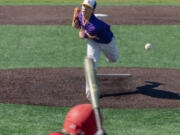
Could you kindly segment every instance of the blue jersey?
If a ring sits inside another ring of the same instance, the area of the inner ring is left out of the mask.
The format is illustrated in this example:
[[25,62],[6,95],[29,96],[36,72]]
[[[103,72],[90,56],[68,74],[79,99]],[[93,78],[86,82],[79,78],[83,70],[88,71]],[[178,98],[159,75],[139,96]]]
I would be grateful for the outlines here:
[[[100,39],[96,40],[98,39],[92,39],[96,42],[101,43],[110,43],[113,37],[113,34],[111,30],[110,31],[110,26],[111,25],[107,24],[101,20],[99,20],[93,13],[89,20],[85,26],[83,25],[82,16],[82,12],[80,12],[78,16],[79,16],[79,20],[82,28],[88,32],[86,33],[88,33],[92,36],[96,36]],[[84,38],[88,38],[89,37],[85,34],[84,33]]]

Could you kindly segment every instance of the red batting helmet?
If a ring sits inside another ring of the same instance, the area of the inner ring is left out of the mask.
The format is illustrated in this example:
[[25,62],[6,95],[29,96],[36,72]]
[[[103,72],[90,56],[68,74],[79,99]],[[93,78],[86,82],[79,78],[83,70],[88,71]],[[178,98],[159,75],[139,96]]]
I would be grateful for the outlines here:
[[81,104],[74,107],[67,113],[63,127],[62,131],[65,132],[70,133],[74,135],[93,135],[95,134],[97,130],[97,126],[96,124],[94,112],[91,104]]

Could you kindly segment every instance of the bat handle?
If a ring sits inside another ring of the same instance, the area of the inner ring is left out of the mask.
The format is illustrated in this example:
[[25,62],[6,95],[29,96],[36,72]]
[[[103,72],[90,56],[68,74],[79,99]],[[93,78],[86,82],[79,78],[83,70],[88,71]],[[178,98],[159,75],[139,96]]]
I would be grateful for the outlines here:
[[94,111],[96,119],[97,129],[100,130],[102,129],[101,121],[100,114],[100,110],[98,108],[94,108]]
[[108,135],[103,131],[105,130],[100,129],[102,130],[98,130],[95,135]]
[[98,108],[94,108],[95,118],[96,116],[97,129],[98,129],[95,135],[107,135],[102,127],[101,122],[101,120],[100,115],[101,117],[100,113],[100,109]]

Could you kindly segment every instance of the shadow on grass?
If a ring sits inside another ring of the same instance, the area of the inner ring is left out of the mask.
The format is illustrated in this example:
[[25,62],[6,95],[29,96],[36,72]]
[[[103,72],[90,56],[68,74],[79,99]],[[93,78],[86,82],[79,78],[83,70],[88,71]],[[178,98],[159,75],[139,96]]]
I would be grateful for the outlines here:
[[140,87],[136,87],[137,90],[133,92],[116,93],[112,94],[106,94],[100,95],[101,98],[105,97],[118,96],[128,95],[137,94],[142,94],[148,96],[150,96],[156,98],[168,99],[175,100],[180,100],[180,95],[177,93],[170,92],[168,89],[168,91],[156,89],[156,87],[161,86],[159,85],[163,85],[163,83],[156,82],[146,81],[145,82],[145,83],[149,83],[145,85]]

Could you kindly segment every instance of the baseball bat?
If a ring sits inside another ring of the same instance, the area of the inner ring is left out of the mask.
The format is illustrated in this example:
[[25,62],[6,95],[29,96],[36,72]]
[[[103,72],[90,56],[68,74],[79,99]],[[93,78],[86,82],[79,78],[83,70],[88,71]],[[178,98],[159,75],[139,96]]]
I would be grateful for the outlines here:
[[85,56],[84,63],[85,77],[89,87],[90,91],[91,99],[91,103],[93,107],[94,112],[97,126],[98,132],[97,130],[96,135],[103,135],[105,134],[103,129],[102,126],[101,121],[100,108],[100,104],[98,91],[98,87],[96,77],[96,71],[95,71],[93,59],[86,57]]

